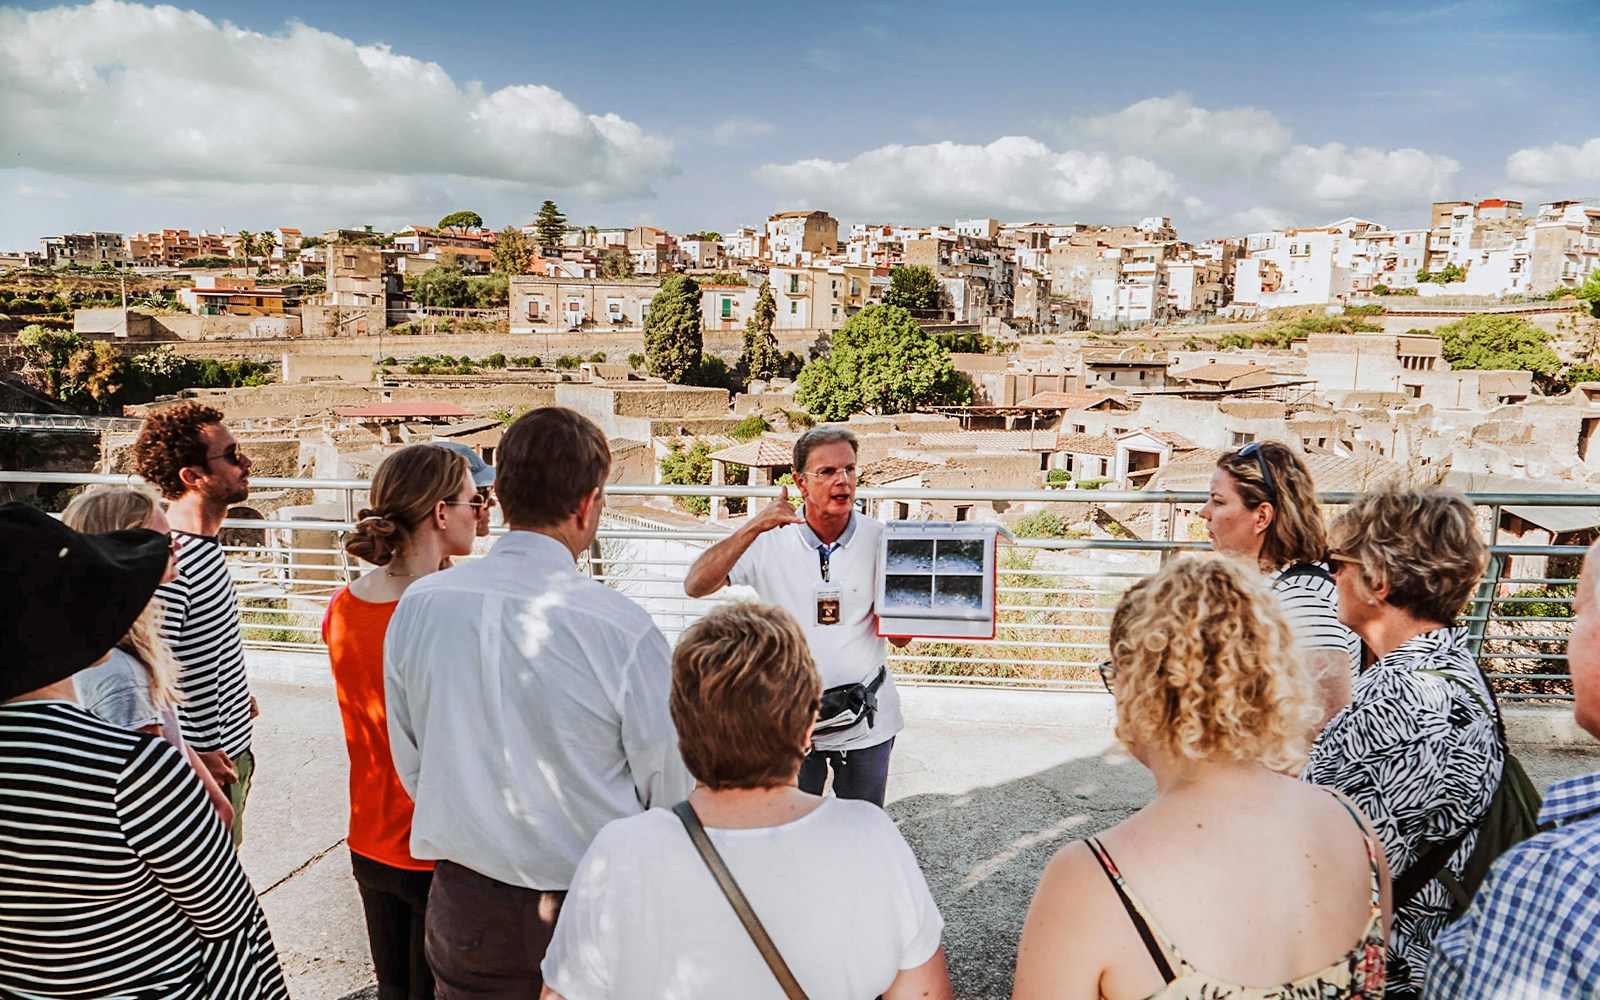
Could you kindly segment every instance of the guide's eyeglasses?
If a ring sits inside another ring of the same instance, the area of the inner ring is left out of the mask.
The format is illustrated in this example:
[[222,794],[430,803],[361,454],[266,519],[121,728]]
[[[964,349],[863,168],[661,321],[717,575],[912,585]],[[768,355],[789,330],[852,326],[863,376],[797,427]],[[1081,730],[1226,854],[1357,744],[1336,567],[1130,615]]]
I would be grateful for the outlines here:
[[241,466],[248,456],[239,449],[238,444],[233,444],[218,454],[205,456],[207,462],[217,459],[223,459],[236,467]]
[[841,477],[849,481],[857,481],[859,473],[857,466],[849,465],[841,468],[827,467],[802,474],[823,481],[831,481]]
[[1247,459],[1253,456],[1256,460],[1269,498],[1272,503],[1277,504],[1279,496],[1277,485],[1263,451],[1261,444],[1256,441],[1246,445],[1237,452],[1238,457]]

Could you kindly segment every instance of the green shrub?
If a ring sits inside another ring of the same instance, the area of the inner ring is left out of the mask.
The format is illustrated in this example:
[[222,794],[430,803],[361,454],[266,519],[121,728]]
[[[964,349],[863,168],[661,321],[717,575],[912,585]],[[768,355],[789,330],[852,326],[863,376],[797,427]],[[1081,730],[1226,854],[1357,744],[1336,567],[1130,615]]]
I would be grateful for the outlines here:
[[732,437],[741,442],[753,439],[770,430],[771,426],[760,413],[752,413],[743,418],[730,433]]
[[1071,473],[1065,469],[1057,468],[1047,470],[1046,479],[1047,486],[1054,488],[1066,488],[1072,481]]
[[1113,481],[1108,478],[1087,478],[1077,480],[1076,485],[1078,489],[1085,490],[1097,490],[1106,484]]

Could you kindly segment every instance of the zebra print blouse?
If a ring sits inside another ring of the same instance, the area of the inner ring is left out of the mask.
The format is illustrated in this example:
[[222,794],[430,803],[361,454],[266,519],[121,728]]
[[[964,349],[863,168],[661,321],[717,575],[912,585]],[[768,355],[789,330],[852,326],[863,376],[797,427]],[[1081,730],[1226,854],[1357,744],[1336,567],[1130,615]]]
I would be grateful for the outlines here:
[[[1418,859],[1422,841],[1439,842],[1457,835],[1480,822],[1500,781],[1505,758],[1492,715],[1485,711],[1491,697],[1469,650],[1465,627],[1446,627],[1416,636],[1380,659],[1354,681],[1352,703],[1332,719],[1314,744],[1304,779],[1337,790],[1349,797],[1370,821],[1383,846],[1392,875],[1398,877]],[[1430,944],[1449,921],[1450,896],[1440,882],[1432,881],[1393,916],[1390,984],[1406,986],[1397,971],[1419,990],[1427,967]],[[1474,830],[1447,864],[1458,876],[1477,840]],[[1481,705],[1468,690],[1437,673],[1454,675],[1478,693]]]
[[262,911],[199,781],[175,750],[157,737],[113,728],[68,701],[29,701],[0,704],[0,996],[145,1000],[288,1000],[277,958]]

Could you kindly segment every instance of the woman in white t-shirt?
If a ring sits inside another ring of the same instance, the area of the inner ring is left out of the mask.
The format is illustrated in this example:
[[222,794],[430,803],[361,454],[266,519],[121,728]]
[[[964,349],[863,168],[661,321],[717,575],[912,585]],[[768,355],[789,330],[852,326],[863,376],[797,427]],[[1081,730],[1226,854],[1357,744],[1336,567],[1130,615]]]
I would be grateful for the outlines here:
[[[870,803],[815,796],[798,790],[796,781],[819,705],[821,682],[799,625],[779,608],[741,602],[718,608],[684,632],[673,656],[671,707],[685,764],[698,781],[689,803],[790,970],[811,1000],[911,999],[948,1000],[952,996],[940,939],[944,924],[913,854],[888,815]],[[578,867],[542,968],[545,1000],[782,1000],[785,993],[673,811],[656,809],[606,825]]]
[[1328,531],[1308,468],[1297,453],[1279,442],[1254,442],[1219,458],[1209,486],[1209,499],[1200,511],[1215,551],[1242,558],[1266,575],[1317,683],[1318,701],[1324,712],[1318,730],[1350,701],[1353,680],[1360,667],[1360,640],[1338,620],[1338,590],[1326,562]]
[[[206,789],[209,802],[225,826],[232,825],[233,808],[211,774],[182,737],[176,708],[180,699],[179,666],[160,630],[162,612],[159,600],[153,597],[123,639],[100,660],[73,676],[76,694],[83,708],[113,726],[158,735],[185,756]],[[170,527],[155,494],[139,487],[114,486],[92,489],[74,498],[61,515],[63,523],[78,532],[96,534],[142,527],[170,536]],[[175,548],[171,550],[161,585],[179,579]]]

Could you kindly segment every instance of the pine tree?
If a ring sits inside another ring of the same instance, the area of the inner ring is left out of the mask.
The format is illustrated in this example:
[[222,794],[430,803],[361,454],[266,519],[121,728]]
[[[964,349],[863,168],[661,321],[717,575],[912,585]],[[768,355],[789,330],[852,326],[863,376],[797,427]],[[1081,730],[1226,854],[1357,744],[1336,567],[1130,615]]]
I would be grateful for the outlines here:
[[743,337],[743,348],[740,360],[740,369],[746,383],[752,380],[769,380],[777,375],[781,362],[781,355],[773,330],[776,314],[776,306],[770,280],[760,290],[753,315],[747,322]]
[[683,275],[672,275],[663,280],[660,290],[651,302],[644,328],[644,339],[647,367],[649,374],[677,384],[687,384],[701,364],[702,338],[699,287],[693,279]]
[[566,216],[561,212],[553,200],[546,199],[542,203],[534,224],[541,246],[559,246],[563,243],[567,226]]

